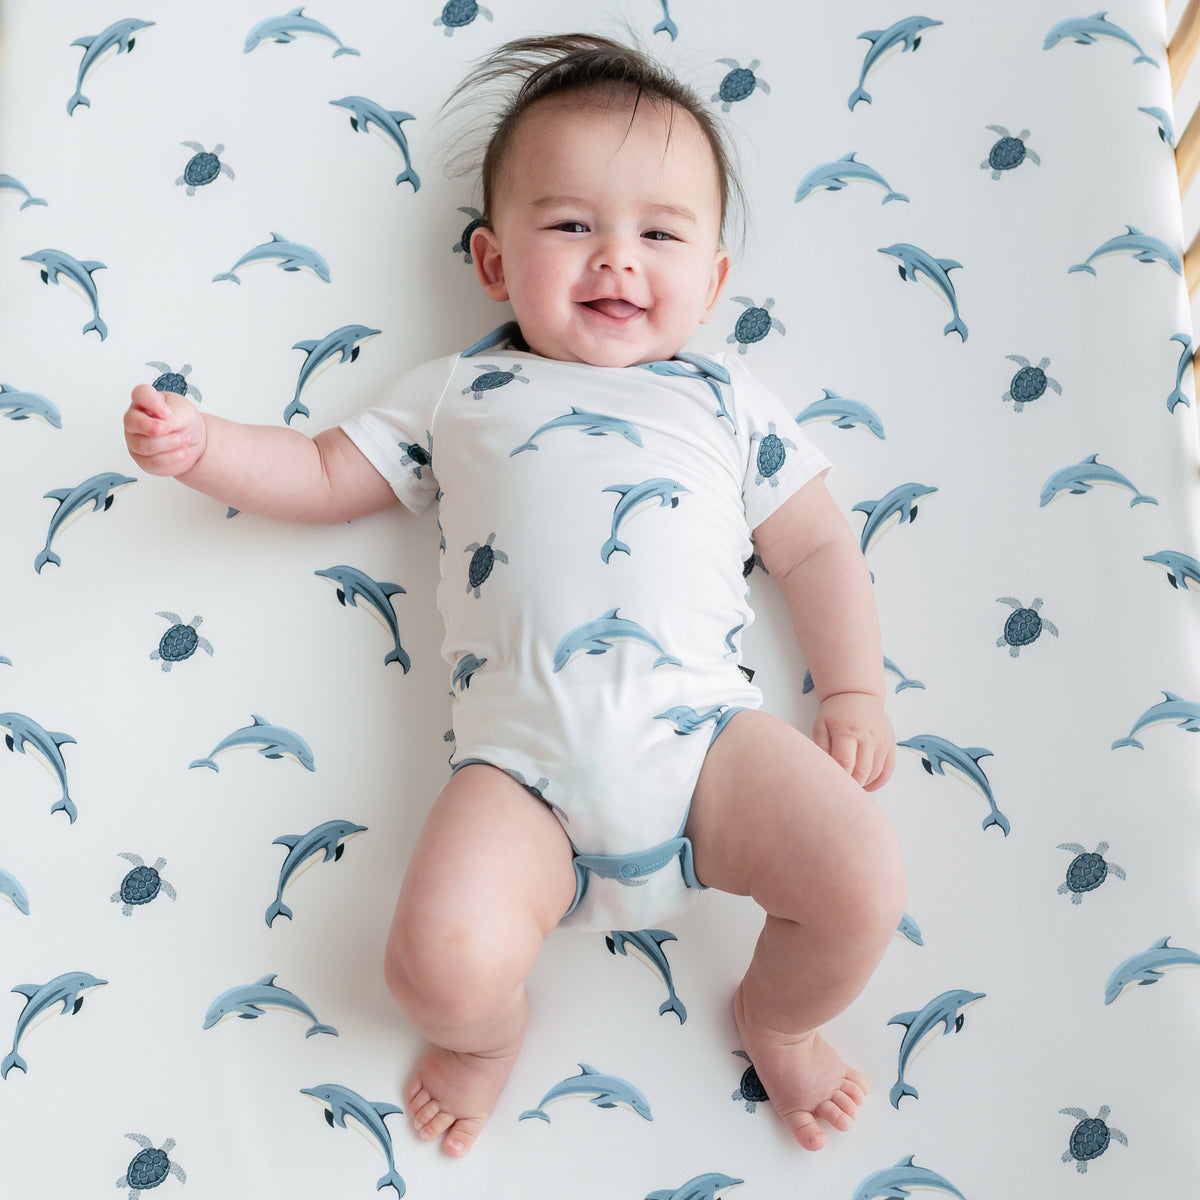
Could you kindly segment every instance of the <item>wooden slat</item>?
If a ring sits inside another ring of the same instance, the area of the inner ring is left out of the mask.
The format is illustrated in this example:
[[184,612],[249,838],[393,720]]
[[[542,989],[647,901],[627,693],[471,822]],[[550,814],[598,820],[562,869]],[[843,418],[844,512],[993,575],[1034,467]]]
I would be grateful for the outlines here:
[[1200,0],[1188,0],[1187,6],[1169,43],[1167,54],[1172,83],[1173,94],[1177,95],[1200,45]]

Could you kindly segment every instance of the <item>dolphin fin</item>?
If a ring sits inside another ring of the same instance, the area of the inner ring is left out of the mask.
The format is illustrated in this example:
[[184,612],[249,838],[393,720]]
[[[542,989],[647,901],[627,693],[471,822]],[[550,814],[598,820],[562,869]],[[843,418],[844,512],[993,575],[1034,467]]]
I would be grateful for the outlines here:
[[964,751],[973,761],[977,762],[983,757],[994,756],[993,752],[984,748],[976,747],[967,747]]
[[386,583],[380,583],[380,589],[385,596],[391,596],[397,594],[406,594],[406,589],[398,584]]
[[[25,996],[26,998],[31,999],[40,989],[39,985],[35,984],[21,984],[12,988],[11,991]],[[1165,944],[1166,939],[1163,939],[1163,944]]]
[[953,269],[962,269],[962,264],[954,260],[944,259],[936,259],[937,264],[944,270],[948,272]]
[[273,973],[264,976],[255,981],[255,986],[273,986],[277,975]]
[[54,499],[61,504],[70,494],[73,489],[69,488],[61,488],[49,491],[43,495],[43,498],[49,498]]
[[1151,949],[1166,949],[1170,948],[1168,945],[1170,935],[1168,935],[1155,942]]
[[269,726],[271,722],[256,714],[252,714],[252,718],[254,726]]
[[896,1015],[887,1022],[888,1025],[896,1024],[903,1025],[906,1027],[910,1026],[920,1013],[913,1011],[900,1013]]
[[310,354],[316,348],[319,343],[316,339],[304,340],[293,345],[292,349],[301,349]]
[[388,114],[398,124],[404,121],[415,119],[412,113],[401,111],[389,111]]
[[72,46],[79,46],[86,49],[90,47],[98,34],[91,37],[80,37],[71,43]]
[[858,39],[865,39],[874,43],[881,37],[884,31],[880,30],[871,30],[858,35]]
[[101,269],[107,269],[105,265],[97,261],[85,260],[79,264],[90,274],[96,270]]
[[48,735],[58,747],[66,744],[77,744],[75,739],[69,735],[59,732],[47,731]]
[[290,849],[294,849],[301,839],[299,835],[282,835],[272,841],[272,844],[284,845]]

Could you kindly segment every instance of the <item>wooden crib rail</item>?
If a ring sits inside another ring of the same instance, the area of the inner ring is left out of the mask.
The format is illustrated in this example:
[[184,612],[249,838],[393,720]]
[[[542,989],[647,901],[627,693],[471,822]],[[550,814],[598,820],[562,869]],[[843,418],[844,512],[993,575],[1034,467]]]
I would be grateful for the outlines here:
[[[1169,42],[1167,54],[1174,96],[1178,95],[1200,45],[1200,0],[1188,0]],[[1186,195],[1200,167],[1200,107],[1192,115],[1176,146],[1176,166],[1181,196]],[[1200,286],[1200,230],[1184,253],[1184,269],[1189,295],[1193,295]],[[1166,0],[1169,11],[1170,0]]]

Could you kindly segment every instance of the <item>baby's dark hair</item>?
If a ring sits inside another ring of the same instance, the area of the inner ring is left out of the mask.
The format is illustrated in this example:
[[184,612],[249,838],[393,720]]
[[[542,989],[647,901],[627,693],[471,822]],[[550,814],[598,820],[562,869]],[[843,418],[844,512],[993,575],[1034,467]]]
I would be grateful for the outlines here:
[[[479,170],[482,183],[484,221],[490,221],[501,173],[522,118],[534,104],[550,96],[573,94],[596,99],[606,105],[624,105],[632,101],[631,123],[643,98],[672,119],[676,109],[688,112],[697,122],[711,149],[718,178],[722,235],[726,238],[734,211],[740,220],[745,211],[744,193],[733,158],[733,151],[721,126],[693,89],[680,81],[649,54],[600,35],[573,33],[517,39],[503,44],[481,59],[446,101],[442,111],[453,108],[458,101],[471,99],[509,81],[521,80],[518,89],[506,97],[495,118]],[[454,164],[464,171],[474,169],[474,162],[464,165],[471,152],[457,155]]]

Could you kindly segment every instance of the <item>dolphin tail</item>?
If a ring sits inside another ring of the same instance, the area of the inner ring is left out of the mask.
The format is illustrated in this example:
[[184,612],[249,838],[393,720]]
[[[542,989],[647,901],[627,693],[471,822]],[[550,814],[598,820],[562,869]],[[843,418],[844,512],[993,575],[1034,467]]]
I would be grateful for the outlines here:
[[678,29],[676,24],[670,17],[666,17],[653,27],[652,33],[666,32],[672,41],[676,40],[678,33]]
[[864,101],[869,104],[872,103],[872,96],[860,85],[851,95],[848,102],[851,112],[859,101]]
[[42,198],[38,198],[30,197],[21,204],[19,211],[21,211],[30,206],[37,205],[48,206],[48,202]]
[[917,688],[923,690],[927,689],[923,682],[913,679],[903,679],[895,689],[895,695],[900,692],[909,688]]
[[509,457],[515,456],[517,454],[529,450],[537,450],[538,448],[536,444],[532,442],[526,442],[511,451]]
[[77,807],[66,792],[64,791],[63,796],[51,808],[51,813],[61,810],[67,812],[70,824],[75,822],[77,815]]
[[893,1107],[898,1109],[900,1100],[907,1096],[918,1098],[918,1094],[917,1090],[906,1083],[901,1079],[892,1087],[889,1098]]
[[1159,63],[1153,58],[1144,54],[1142,54],[1134,58],[1133,63],[1135,64],[1143,62],[1149,63],[1157,68],[1159,67]]
[[98,332],[102,341],[106,339],[108,333],[108,329],[106,324],[97,313],[93,320],[84,325],[82,330],[83,334],[93,330]]
[[892,191],[890,191],[883,199],[882,204],[885,204],[891,201],[898,201],[909,202],[909,198],[907,195]]
[[297,415],[307,417],[311,416],[310,411],[297,397],[286,406],[284,413],[285,424],[290,425],[291,419]]
[[956,314],[954,319],[944,327],[944,334],[948,335],[953,332],[958,334],[963,342],[967,339],[968,333],[966,325]]
[[1144,745],[1132,736],[1130,736],[1113,742],[1110,748],[1115,749],[1122,747],[1129,746],[1135,747],[1139,749],[1144,749]]
[[70,98],[67,103],[67,110],[68,116],[72,115],[75,108],[80,105],[90,108],[90,101],[77,90]]
[[16,1067],[24,1073],[27,1073],[27,1064],[24,1059],[19,1056],[15,1048],[0,1064],[0,1079],[4,1079],[12,1068]]
[[607,563],[614,552],[622,552],[630,556],[631,551],[628,545],[618,539],[614,533],[604,544],[601,551],[601,555],[604,562]]
[[681,1025],[686,1022],[687,1016],[687,1011],[685,1006],[681,1000],[672,992],[667,1001],[662,1004],[659,1009],[659,1015],[664,1015],[668,1012],[673,1012],[678,1018]]
[[339,1036],[337,1030],[333,1026],[318,1023],[314,1023],[306,1032],[306,1038],[307,1038],[319,1033],[323,1033],[331,1035],[335,1037]]
[[230,271],[216,275],[212,278],[212,282],[227,280],[230,280],[236,283],[240,286],[240,280],[234,272]]
[[346,54],[356,56],[361,56],[361,52],[359,50],[343,46],[336,50],[332,56],[334,58]]
[[663,665],[671,665],[682,666],[681,660],[667,654],[663,654],[657,658],[652,665],[652,669],[656,668]]
[[40,552],[35,559],[35,571],[40,574],[42,567],[48,563],[51,563],[57,566],[61,565],[61,558],[47,547]]
[[398,1198],[402,1198],[405,1194],[406,1190],[406,1185],[404,1180],[395,1169],[391,1169],[377,1182],[377,1191],[381,1190],[385,1187],[389,1186],[393,1187],[396,1191]]
[[212,757],[196,759],[189,764],[189,770],[201,766],[211,768],[215,772],[219,772],[219,766]]
[[1151,496],[1139,493],[1131,500],[1130,505],[1131,508],[1139,504],[1146,503],[1158,506],[1158,501]]
[[268,927],[271,927],[274,920],[278,917],[282,916],[288,918],[289,920],[293,919],[293,911],[283,903],[281,899],[277,899],[267,908],[265,917]]
[[1082,263],[1073,266],[1069,268],[1068,273],[1085,272],[1094,276],[1098,274],[1093,267],[1086,263]]
[[1173,412],[1175,407],[1181,403],[1190,408],[1190,401],[1180,388],[1176,388],[1168,397],[1166,402],[1169,412]]
[[1010,821],[997,809],[993,809],[984,820],[981,827],[985,830],[993,825],[999,826],[1002,830],[1003,834],[1007,837],[1010,831]]
[[411,184],[415,193],[420,188],[420,181],[418,176],[411,166],[409,167],[395,178],[396,185],[406,182]]
[[518,1120],[522,1121],[526,1119],[533,1118],[541,1119],[549,1124],[550,1120],[549,1116],[540,1109],[528,1110],[520,1114]]
[[386,655],[384,661],[385,665],[394,662],[398,662],[402,667],[404,673],[407,674],[411,666],[411,659],[401,646],[397,645],[397,647]]

